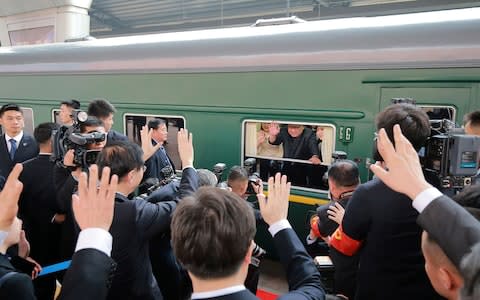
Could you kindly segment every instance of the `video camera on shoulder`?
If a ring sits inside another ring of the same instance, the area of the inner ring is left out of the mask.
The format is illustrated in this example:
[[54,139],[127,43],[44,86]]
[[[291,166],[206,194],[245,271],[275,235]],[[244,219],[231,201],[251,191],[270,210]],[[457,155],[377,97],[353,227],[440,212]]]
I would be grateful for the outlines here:
[[[473,183],[471,178],[476,175],[479,166],[478,163],[480,147],[480,137],[476,136],[468,135],[451,120],[442,118],[430,120],[431,135],[427,140],[426,145],[419,150],[419,156],[426,176],[428,181],[444,192],[451,191],[456,192]],[[393,98],[391,104],[406,103],[415,105],[416,101],[410,98]]]
[[445,119],[443,120],[434,120],[430,121],[432,130],[432,134],[428,140],[426,146],[420,150],[420,154],[421,160],[425,169],[433,173],[438,177],[440,188],[447,189],[460,190],[467,186],[472,184],[472,179],[476,174],[479,167],[478,163],[480,146],[480,137],[471,135],[466,135],[461,128],[457,128],[452,121]]
[[74,152],[74,164],[79,167],[85,170],[91,165],[95,163],[100,149],[92,150],[88,149],[89,145],[106,141],[106,133],[100,132],[81,133],[81,125],[89,118],[86,112],[79,110],[73,110],[72,115],[74,122],[72,126],[63,126],[53,134],[53,153],[51,159],[61,166],[64,166],[63,162],[66,152],[73,148]]

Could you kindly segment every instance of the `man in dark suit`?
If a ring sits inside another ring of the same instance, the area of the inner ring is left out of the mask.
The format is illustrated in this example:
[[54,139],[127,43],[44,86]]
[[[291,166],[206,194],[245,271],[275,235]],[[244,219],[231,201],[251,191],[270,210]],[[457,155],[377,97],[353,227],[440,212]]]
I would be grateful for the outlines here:
[[[253,239],[255,234],[255,218],[251,207],[241,198],[232,192],[213,187],[203,187],[192,196],[184,199],[175,212],[172,221],[172,242],[175,254],[179,260],[187,269],[192,280],[193,288],[192,299],[259,299],[243,286],[252,254]],[[269,230],[272,235],[282,263],[286,269],[289,285],[291,291],[279,299],[324,299],[324,292],[321,286],[320,276],[313,262],[287,220],[288,204],[290,184],[286,182],[286,176],[281,177],[278,173],[274,179],[270,178],[268,184],[269,196],[267,201],[265,195],[258,194],[261,212],[265,222],[270,225]]]
[[170,167],[173,172],[175,171],[175,167],[172,161],[168,155],[164,147],[164,143],[167,141],[168,133],[166,122],[162,119],[156,118],[148,122],[148,126],[149,130],[152,130],[152,145],[160,145],[159,149],[145,162],[147,168],[144,175],[144,179],[152,178],[156,178],[160,180],[165,179],[162,170],[166,167]]
[[87,112],[89,116],[93,116],[99,119],[104,123],[105,129],[107,133],[107,145],[113,142],[120,141],[128,141],[128,137],[112,129],[114,123],[113,118],[116,111],[115,107],[108,101],[104,99],[95,99],[90,102]]
[[[402,133],[401,127],[395,124],[394,131],[395,149],[384,129],[380,129],[377,145],[379,151],[383,158],[388,169],[385,169],[378,165],[372,165],[370,168],[379,179],[392,189],[413,199],[412,206],[420,213],[418,222],[428,234],[441,248],[456,267],[461,270],[461,274],[465,279],[466,284],[461,291],[462,299],[478,299],[478,291],[475,287],[480,276],[480,263],[478,259],[480,252],[480,223],[467,211],[428,183],[424,178],[416,151]],[[468,265],[460,263],[465,257],[469,258]],[[425,268],[429,268],[428,259]]]
[[[132,142],[117,142],[106,146],[99,155],[97,161],[100,169],[108,165],[119,180],[115,202],[115,210],[113,222],[110,232],[115,240],[113,247],[112,256],[118,264],[117,271],[112,283],[112,287],[108,295],[108,299],[163,299],[153,274],[148,253],[148,241],[153,236],[169,230],[171,215],[175,208],[179,199],[167,202],[151,203],[141,199],[128,199],[127,196],[135,190],[143,177],[144,165],[141,148]],[[193,149],[191,137],[185,129],[178,132],[179,152],[183,168],[183,173],[180,185],[180,190],[193,192],[198,187],[198,177],[193,167]]]
[[[179,299],[181,291],[180,282],[180,268],[174,256],[170,243],[170,234],[168,230],[151,238],[149,248],[152,270],[162,293],[165,299]],[[147,123],[148,128],[151,133],[151,144],[158,149],[151,157],[145,161],[146,170],[145,170],[142,181],[150,178],[154,178],[160,181],[170,178],[165,177],[175,173],[175,167],[164,147],[164,143],[167,141],[168,135],[167,125],[164,119],[155,118]],[[150,196],[148,201],[155,202],[172,200],[177,197],[179,185],[177,181],[173,181],[157,190],[154,195]],[[147,190],[141,186],[138,191],[144,194]]]
[[0,174],[7,177],[15,164],[16,163],[22,162],[37,156],[39,149],[33,137],[23,132],[24,124],[24,119],[23,112],[17,104],[10,103],[3,105],[0,109],[0,125],[2,125],[5,132],[0,138]]
[[[59,299],[75,300],[86,299],[104,299],[109,287],[109,279],[114,271],[115,263],[109,258],[112,245],[112,238],[108,231],[112,221],[114,197],[118,178],[114,175],[109,183],[110,168],[104,168],[100,185],[97,190],[97,180],[98,176],[97,167],[93,166],[90,170],[90,180],[87,186],[86,173],[80,177],[80,184],[79,195],[74,197],[74,209],[78,224],[82,230],[77,247],[77,251],[73,258],[72,263],[67,273]],[[23,169],[21,165],[17,163],[9,177],[4,189],[0,194],[0,245],[11,244],[19,239],[21,224],[16,215],[18,208],[17,204],[22,190],[22,183],[17,179]],[[19,299],[32,300],[36,299],[33,290],[32,282],[29,276],[25,274],[17,273],[8,260],[0,254],[0,299]]]
[[[76,191],[77,183],[77,179],[80,175],[82,170],[82,166],[75,165],[74,160],[74,150],[70,149],[65,154],[62,161],[63,165],[57,164],[54,168],[54,182],[58,207],[65,215],[65,221],[61,224],[62,230],[61,248],[60,252],[62,259],[70,259],[74,251],[78,231],[75,229],[73,213],[71,207],[71,200],[72,194]],[[105,134],[105,129],[102,121],[95,117],[89,116],[86,121],[80,124],[80,133],[85,134],[90,133]],[[104,147],[106,143],[106,140],[88,144],[84,146],[88,150],[96,150],[98,151]]]
[[[277,123],[271,123],[269,129],[269,135],[268,142],[273,145],[278,145],[283,144],[283,157],[288,158],[304,160],[309,160],[314,165],[320,165],[321,161],[320,152],[316,142],[316,136],[310,129],[306,129],[304,125],[292,124],[288,124],[286,128],[280,128]],[[293,162],[284,162],[282,169],[294,185],[306,186],[307,182],[308,169],[308,164]]]
[[[421,251],[421,240],[422,228],[416,224],[417,213],[406,200],[406,196],[391,189],[379,180],[375,178],[357,187],[346,208],[342,223],[332,236],[329,244],[342,254],[352,256],[360,251],[360,261],[357,276],[357,282],[356,299],[435,299],[439,298],[431,285],[424,268],[425,261]],[[417,150],[422,147],[430,134],[430,126],[428,116],[420,108],[407,104],[392,104],[377,115],[376,122],[377,129],[384,128],[392,137],[394,124],[398,124],[405,130],[405,134]],[[382,158],[376,157],[377,161]]]
[[[58,125],[54,123],[42,123],[35,128],[34,135],[35,139],[39,146],[40,152],[38,156],[23,163],[23,171],[19,179],[23,184],[23,189],[19,204],[19,216],[23,220],[26,236],[30,243],[32,249],[30,255],[36,261],[43,266],[49,265],[60,261],[60,255],[59,257],[61,229],[60,224],[64,221],[65,217],[61,212],[56,199],[56,192],[54,187],[53,174],[55,163],[50,160],[52,149],[52,134],[53,130],[57,129]],[[40,277],[34,281],[35,292],[38,299],[53,299],[56,288],[56,279],[54,274]]]

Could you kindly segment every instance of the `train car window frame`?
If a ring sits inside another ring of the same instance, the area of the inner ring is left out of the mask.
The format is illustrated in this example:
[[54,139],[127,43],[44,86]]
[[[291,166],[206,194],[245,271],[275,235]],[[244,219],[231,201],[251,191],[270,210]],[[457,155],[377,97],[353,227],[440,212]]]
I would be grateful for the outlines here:
[[[330,123],[320,122],[306,122],[277,120],[254,119],[247,119],[242,121],[241,144],[241,156],[242,166],[244,166],[246,158],[254,158],[258,160],[264,160],[300,163],[314,166],[307,160],[285,158],[277,156],[265,156],[256,154],[257,148],[256,140],[259,127],[263,123],[270,123],[274,122],[283,125],[300,125],[316,127],[330,128],[330,132],[328,132],[329,137],[325,141],[325,146],[330,150],[322,154],[322,163],[318,166],[323,166],[322,168],[325,173],[332,161],[331,155],[335,151],[336,135],[336,126]],[[313,187],[311,186],[291,185],[295,188],[301,190],[317,192],[321,191],[324,192],[328,190],[328,184],[325,182],[322,183]],[[260,161],[258,161],[256,168],[260,167],[261,171]],[[251,151],[255,147],[255,155]],[[265,174],[261,174],[261,176],[265,177]],[[250,148],[250,153],[249,151],[247,148]]]
[[[457,109],[455,106],[451,105],[439,105],[421,104],[417,104],[418,108],[419,107],[426,112],[425,108],[426,109],[445,109],[452,110],[452,116],[450,116],[449,120],[456,122]],[[429,119],[432,120],[437,120],[435,119],[430,118],[430,114],[429,116]]]
[[[130,129],[128,127],[128,118],[135,117],[145,118],[145,123],[146,125],[149,119],[159,118],[165,120],[167,123],[167,128],[175,125],[171,124],[171,120],[181,120],[183,126],[174,126],[178,129],[182,128],[186,128],[186,120],[184,116],[177,115],[157,114],[152,114],[132,113],[126,112],[122,115],[123,127],[123,133],[132,141],[140,145],[141,145],[139,133],[138,132],[138,136],[129,131],[133,131],[136,129],[134,127]],[[167,145],[165,145],[165,149],[168,155],[172,160],[175,166],[177,171],[181,170],[181,163],[180,158],[178,153],[177,140],[177,135],[175,134],[169,128],[169,137],[168,135]]]
[[54,108],[53,110],[52,108],[52,113],[51,117],[52,122],[57,124],[62,125],[59,119],[59,117],[60,109],[56,108]]
[[[23,131],[33,136],[33,134],[35,127],[35,123],[33,109],[29,107],[24,107],[20,106],[20,108],[23,112],[24,120],[24,126]],[[0,124],[0,134],[4,133],[3,127]]]

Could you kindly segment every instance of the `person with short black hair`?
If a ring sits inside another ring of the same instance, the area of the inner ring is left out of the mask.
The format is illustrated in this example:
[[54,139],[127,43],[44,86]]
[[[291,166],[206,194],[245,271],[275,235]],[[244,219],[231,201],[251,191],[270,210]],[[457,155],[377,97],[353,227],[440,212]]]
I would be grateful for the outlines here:
[[74,121],[73,116],[73,111],[76,110],[80,109],[80,103],[78,100],[72,99],[70,100],[66,100],[61,102],[59,115],[60,123],[60,124],[65,126],[69,126],[73,125]]
[[[331,165],[328,171],[328,182],[330,198],[330,202],[317,208],[315,216],[310,221],[311,228],[310,233],[307,237],[307,244],[312,245],[309,250],[313,256],[321,255],[325,255],[325,243],[315,243],[320,238],[327,240],[335,231],[342,222],[344,210],[354,191],[360,183],[358,167],[356,163],[350,160],[338,160]],[[329,255],[335,267],[334,278],[334,293],[346,296],[350,299],[354,299],[356,284],[356,277],[359,259],[359,253],[349,257],[338,251],[333,247],[329,249]]]
[[[183,200],[175,212],[171,223],[173,249],[178,259],[189,272],[193,285],[192,299],[258,299],[243,286],[252,254],[253,240],[256,230],[254,214],[250,206],[240,197],[229,191],[213,187],[202,187],[197,193]],[[280,259],[286,270],[289,284],[291,291],[280,298],[283,299],[322,299],[325,295],[320,283],[320,276],[313,262],[287,220],[290,185],[287,181],[286,176],[282,176],[278,173],[274,178],[269,178],[269,189],[268,201],[260,190],[258,196],[262,214],[266,222],[270,225],[269,230],[272,235],[277,249],[283,250],[278,252]]]
[[[309,161],[314,165],[320,165],[322,161],[321,154],[316,142],[316,137],[313,131],[303,125],[297,124],[288,124],[286,127],[280,128],[278,124],[274,122],[272,122],[269,127],[269,133],[268,142],[273,145],[283,145],[283,158],[289,158]],[[309,171],[308,164],[284,161],[283,163],[282,172],[286,174],[294,185],[307,186],[308,169]]]
[[[131,199],[127,198],[138,186],[143,176],[144,169],[143,154],[140,146],[128,141],[112,143],[104,147],[97,159],[97,163],[100,170],[108,166],[111,170],[111,175],[117,175],[119,179],[115,199],[115,207],[113,221],[110,231],[115,241],[112,252],[112,258],[119,264],[111,286],[107,299],[162,299],[162,295],[153,274],[149,256],[149,240],[155,235],[168,232],[172,213],[175,209],[179,200],[151,203],[141,199]],[[180,185],[181,193],[187,194],[194,191],[198,186],[198,178],[193,167],[193,150],[191,134],[188,136],[188,131],[181,129],[178,134],[179,154],[184,168]],[[161,255],[161,253],[151,253],[151,255]]]
[[460,290],[463,285],[463,278],[459,270],[452,262],[434,239],[425,231],[423,231],[422,238],[422,252],[425,258],[425,269],[430,281],[437,292],[448,300],[458,300]]
[[[75,227],[73,213],[71,205],[71,200],[72,194],[76,191],[78,182],[77,180],[82,171],[82,168],[74,163],[74,149],[70,149],[64,154],[63,161],[55,165],[54,170],[54,182],[58,206],[65,215],[65,219],[61,226],[62,228],[61,257],[64,259],[70,259],[73,253],[78,233]],[[96,132],[106,134],[103,121],[93,116],[89,116],[86,120],[80,124],[80,133],[84,134]],[[105,146],[106,142],[105,140],[86,145],[87,150],[100,150]]]
[[249,181],[248,180],[249,178],[246,169],[240,166],[233,166],[230,170],[227,179],[227,184],[231,189],[231,191],[237,195],[242,198],[246,198],[246,192],[248,188]]
[[107,144],[117,141],[127,141],[128,139],[126,136],[112,129],[114,123],[113,119],[116,111],[115,107],[108,101],[105,99],[95,99],[90,102],[88,108],[87,112],[89,116],[93,116],[103,121],[105,129],[107,133]]
[[[379,129],[378,142],[378,151],[385,159],[385,165],[389,168],[384,168],[379,164],[371,165],[370,170],[383,182],[392,189],[406,196],[406,201],[413,200],[410,205],[419,213],[417,222],[439,246],[460,273],[464,280],[463,286],[460,290],[460,299],[467,300],[479,298],[480,294],[479,284],[480,272],[480,223],[468,212],[426,181],[422,171],[417,152],[408,140],[402,133],[400,126],[394,125],[394,132],[395,147],[383,129]],[[446,291],[442,288],[437,291],[442,293]],[[450,284],[447,279],[443,284]],[[445,277],[446,273],[440,276]]]
[[0,124],[3,128],[4,132],[0,138],[0,174],[6,178],[16,163],[20,163],[37,156],[39,149],[37,144],[32,136],[24,132],[24,119],[23,112],[17,104],[13,103],[4,104],[0,109]]
[[[56,263],[60,261],[60,246],[61,228],[60,224],[64,222],[65,216],[57,202],[53,179],[55,163],[49,159],[53,151],[52,142],[52,133],[60,127],[55,123],[42,123],[37,126],[34,131],[34,137],[40,148],[40,152],[38,156],[23,163],[23,171],[20,176],[20,180],[23,184],[23,189],[19,203],[19,215],[23,222],[25,232],[28,240],[31,246],[31,251],[30,256],[40,264],[44,266]],[[55,273],[37,278],[34,282],[35,292],[38,299],[53,299],[56,288],[56,280]]]
[[[391,189],[378,179],[374,178],[366,183],[359,185],[353,194],[346,208],[342,223],[332,235],[329,245],[345,255],[352,256],[361,250],[359,267],[357,277],[356,299],[435,299],[439,298],[430,283],[424,269],[424,259],[422,255],[420,242],[422,230],[416,223],[417,213],[406,200],[406,196]],[[411,143],[417,151],[424,145],[430,134],[430,126],[428,117],[424,111],[417,107],[409,104],[394,104],[389,106],[376,116],[376,130],[383,128],[389,136],[393,137],[393,126],[398,123]],[[381,155],[376,155],[377,160],[381,159]]]
[[167,140],[168,134],[167,125],[164,119],[155,118],[147,122],[148,129],[151,130],[151,142],[153,146],[160,145],[158,149],[145,163],[147,168],[143,180],[150,178],[156,178],[160,180],[165,179],[163,175],[162,170],[166,167],[171,167],[172,172],[175,172],[175,167],[172,161],[168,155],[164,147],[164,144]]

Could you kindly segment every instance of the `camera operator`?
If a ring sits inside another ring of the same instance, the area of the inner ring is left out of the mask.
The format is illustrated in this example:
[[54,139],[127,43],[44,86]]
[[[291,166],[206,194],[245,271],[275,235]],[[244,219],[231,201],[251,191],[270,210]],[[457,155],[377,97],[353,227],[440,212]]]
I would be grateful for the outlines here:
[[[80,166],[75,164],[75,153],[74,149],[69,149],[65,154],[63,158],[63,167],[60,163],[56,165],[54,171],[54,178],[55,188],[57,195],[57,200],[61,211],[65,213],[65,220],[62,226],[62,233],[61,254],[64,259],[70,259],[74,251],[77,235],[75,228],[71,205],[71,198],[76,189],[77,183],[76,177],[77,179],[82,171],[82,167],[89,167],[87,166]],[[93,133],[106,133],[103,123],[101,120],[94,117],[89,117],[83,122],[79,124],[78,123],[80,134]],[[103,141],[85,145],[87,150],[101,150],[105,145],[106,142],[104,138]]]
[[[255,194],[256,194],[263,189],[262,182],[260,178],[254,182],[249,181],[249,173],[244,167],[238,166],[233,166],[230,170],[227,179],[227,183],[233,193],[245,200],[248,196],[247,190],[248,190],[250,184]],[[248,269],[248,273],[244,283],[246,288],[256,295],[260,272],[259,267],[260,261],[266,252],[254,242],[254,247],[252,257],[252,261]],[[248,203],[253,209],[257,225],[260,223],[264,223],[263,219],[259,210],[253,207],[249,201]]]
[[[416,223],[417,213],[405,199],[408,197],[391,189],[375,177],[374,179],[358,186],[348,203],[341,226],[333,234],[329,245],[345,255],[352,256],[362,249],[360,253],[360,261],[357,278],[356,299],[435,299],[440,298],[433,289],[429,281],[424,268],[425,261],[421,253],[421,238],[422,230]],[[423,146],[430,135],[430,126],[428,116],[421,109],[409,104],[392,104],[376,116],[376,129],[384,128],[392,141],[393,139],[393,128],[395,124],[399,124],[404,134],[417,151]],[[375,157],[382,158],[378,153]]]

